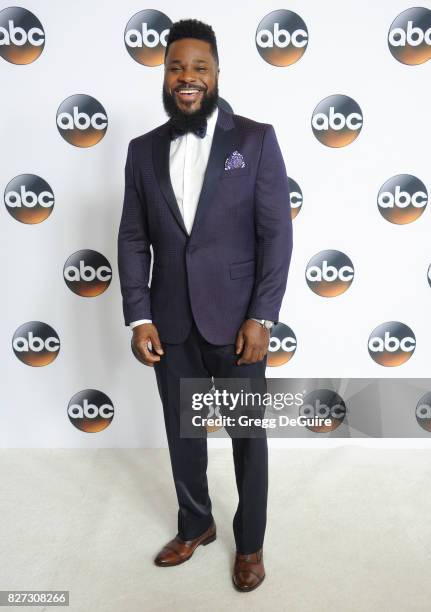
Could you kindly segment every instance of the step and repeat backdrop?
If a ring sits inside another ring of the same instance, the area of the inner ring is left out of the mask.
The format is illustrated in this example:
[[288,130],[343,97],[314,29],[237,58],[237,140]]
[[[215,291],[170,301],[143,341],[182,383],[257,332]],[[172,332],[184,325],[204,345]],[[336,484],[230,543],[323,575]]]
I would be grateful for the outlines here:
[[1,156],[3,294],[1,330],[3,389],[0,411],[0,444],[4,447],[103,447],[164,446],[165,434],[154,372],[137,361],[130,349],[131,333],[123,321],[116,256],[116,241],[122,206],[125,158],[129,140],[167,121],[162,104],[163,61],[167,35],[174,20],[193,17],[212,25],[216,33],[220,60],[220,104],[232,112],[274,125],[288,172],[294,232],[294,246],[288,284],[279,321],[271,333],[267,377],[327,377],[410,378],[428,377],[431,360],[431,266],[429,192],[431,169],[429,162],[431,50],[431,4],[419,7],[394,0],[379,3],[344,1],[288,3],[282,10],[265,2],[165,2],[152,6],[130,2],[77,1],[70,5],[34,0],[17,7],[0,2]]

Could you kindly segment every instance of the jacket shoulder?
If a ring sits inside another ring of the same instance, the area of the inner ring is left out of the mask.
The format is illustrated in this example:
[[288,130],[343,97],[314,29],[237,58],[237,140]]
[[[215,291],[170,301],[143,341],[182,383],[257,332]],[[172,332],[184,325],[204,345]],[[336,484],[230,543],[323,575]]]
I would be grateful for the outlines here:
[[263,132],[272,124],[257,121],[253,119],[240,115],[236,114],[232,114],[232,117],[238,129],[249,132]]

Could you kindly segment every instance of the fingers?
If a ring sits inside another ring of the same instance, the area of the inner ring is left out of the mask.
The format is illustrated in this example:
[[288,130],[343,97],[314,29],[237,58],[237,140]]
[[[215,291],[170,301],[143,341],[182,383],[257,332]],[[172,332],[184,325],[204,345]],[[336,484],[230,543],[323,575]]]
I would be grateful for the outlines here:
[[245,348],[242,355],[236,363],[238,365],[255,363],[262,360],[266,354],[265,350],[262,349],[260,345],[255,345],[245,342]]
[[133,352],[141,362],[150,367],[154,367],[154,364],[160,361],[161,357],[164,353],[157,330],[153,325],[152,328],[145,334],[140,333],[136,338],[134,334],[132,342]]
[[153,367],[154,363],[160,361],[160,356],[153,353],[152,352],[149,347],[147,343],[143,343],[139,345],[139,351],[140,349],[142,356],[143,354],[143,360],[145,364],[151,367]]
[[244,345],[244,335],[242,331],[240,330],[237,335],[236,344],[236,354],[238,354],[242,352]]
[[157,329],[154,329],[152,333],[151,331],[150,337],[151,335],[151,343],[153,348],[159,355],[163,355],[164,353],[159,337]]
[[154,363],[160,360],[160,356],[152,354],[145,340],[139,340],[133,344],[134,351],[133,351],[138,360],[148,366],[153,367]]

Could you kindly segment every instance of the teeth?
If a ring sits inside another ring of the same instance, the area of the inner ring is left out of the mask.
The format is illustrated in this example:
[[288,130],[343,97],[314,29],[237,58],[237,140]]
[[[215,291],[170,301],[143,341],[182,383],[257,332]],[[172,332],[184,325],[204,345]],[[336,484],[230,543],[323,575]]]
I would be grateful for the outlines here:
[[180,94],[181,93],[187,93],[185,94],[197,93],[200,91],[196,89],[189,90],[191,89],[187,89],[185,90],[178,90]]

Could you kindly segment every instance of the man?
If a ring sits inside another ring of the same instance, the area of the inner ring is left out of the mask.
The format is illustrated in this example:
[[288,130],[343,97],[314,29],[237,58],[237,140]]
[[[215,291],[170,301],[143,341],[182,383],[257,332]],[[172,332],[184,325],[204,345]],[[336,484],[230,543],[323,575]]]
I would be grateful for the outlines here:
[[[163,410],[178,505],[178,535],[161,549],[154,562],[160,566],[173,566],[188,560],[199,545],[215,541],[216,531],[207,484],[207,439],[180,437],[180,379],[185,378],[246,378],[264,381],[271,324],[277,321],[286,285],[292,247],[292,228],[289,191],[286,170],[273,126],[227,112],[217,105],[219,65],[216,40],[212,27],[191,18],[174,23],[167,39],[162,102],[170,120],[129,143],[125,172],[125,195],[118,237],[118,260],[125,324],[133,328],[132,350],[145,365],[154,367]],[[236,547],[233,581],[239,591],[249,591],[260,585],[265,576],[262,551],[266,520],[267,496],[267,435],[231,439],[239,501],[233,524]],[[154,257],[150,287],[149,282],[152,244]]]

